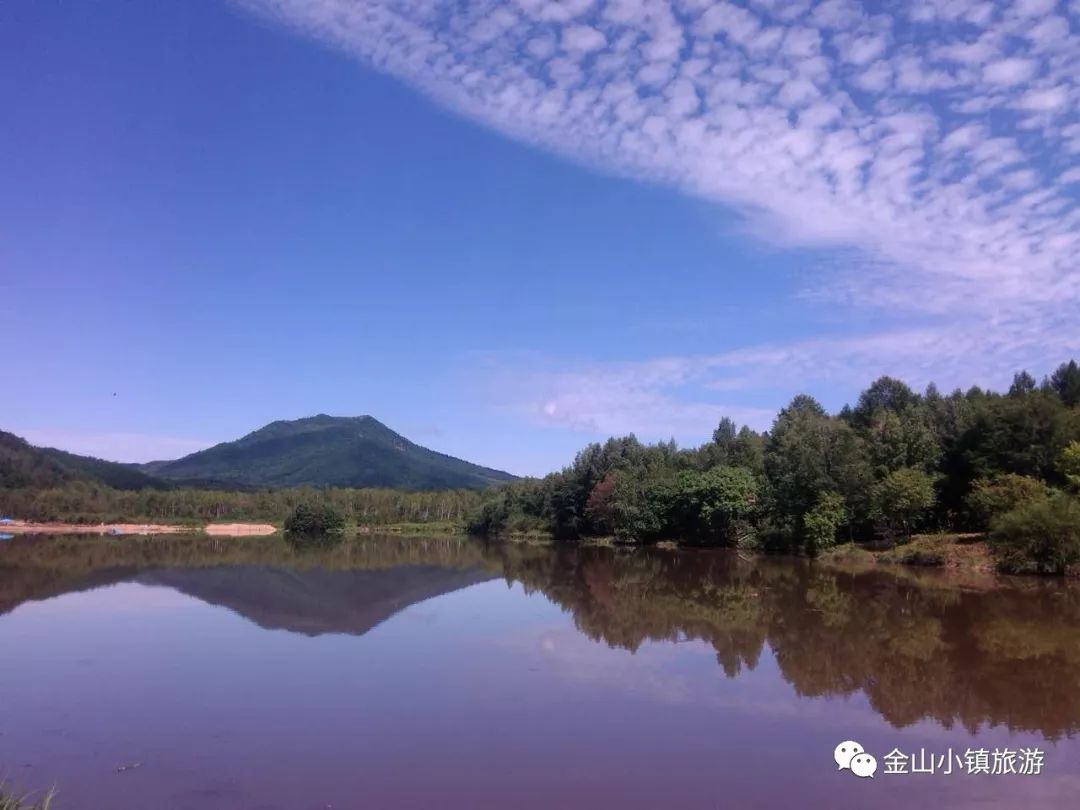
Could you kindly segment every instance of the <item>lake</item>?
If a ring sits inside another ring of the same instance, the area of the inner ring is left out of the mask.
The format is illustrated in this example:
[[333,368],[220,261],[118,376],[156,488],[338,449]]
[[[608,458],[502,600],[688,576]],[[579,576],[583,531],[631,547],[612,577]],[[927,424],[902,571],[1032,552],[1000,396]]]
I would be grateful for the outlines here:
[[[302,552],[277,539],[19,537],[0,543],[0,772],[19,788],[59,787],[56,809],[199,808],[725,808],[1076,807],[1080,795],[1080,588],[1065,582],[957,578],[909,569],[839,570],[801,560],[755,559],[724,551],[625,550],[480,543],[450,538],[362,538],[326,551]],[[855,740],[878,762],[871,779],[837,767],[833,749]]]

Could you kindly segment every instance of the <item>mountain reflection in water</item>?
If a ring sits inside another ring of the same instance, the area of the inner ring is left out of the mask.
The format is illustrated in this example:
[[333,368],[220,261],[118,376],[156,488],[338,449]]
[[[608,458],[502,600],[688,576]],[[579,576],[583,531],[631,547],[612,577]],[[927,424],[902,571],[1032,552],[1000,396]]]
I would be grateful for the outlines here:
[[365,537],[326,551],[304,552],[274,539],[21,537],[0,546],[0,617],[25,602],[125,582],[163,586],[228,609],[262,627],[306,634],[363,634],[410,605],[497,577],[540,593],[572,615],[576,627],[591,639],[634,652],[646,641],[702,640],[716,650],[717,674],[731,677],[756,668],[768,647],[783,677],[800,697],[864,694],[875,711],[897,729],[927,719],[973,731],[987,725],[1039,733],[1052,740],[1080,729],[1080,588],[1068,583],[1035,580],[989,581],[961,588],[934,572],[836,570],[802,560],[748,559],[726,552],[635,550],[484,544],[451,538]]

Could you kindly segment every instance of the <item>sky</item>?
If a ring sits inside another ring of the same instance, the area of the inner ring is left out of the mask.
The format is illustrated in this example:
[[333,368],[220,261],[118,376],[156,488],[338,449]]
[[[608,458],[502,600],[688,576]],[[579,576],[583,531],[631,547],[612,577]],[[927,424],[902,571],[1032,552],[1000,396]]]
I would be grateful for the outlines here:
[[1006,387],[1019,368],[1041,377],[1080,349],[1080,0],[853,2],[657,0],[162,0],[158,2],[17,0],[0,4],[0,349],[7,386],[0,402],[0,427],[37,443],[127,462],[176,457],[279,420],[322,413],[373,416],[422,445],[517,474],[540,474],[562,467],[583,444],[619,433],[700,445],[723,415],[762,430],[794,394],[807,392],[835,411],[883,373],[915,385]]

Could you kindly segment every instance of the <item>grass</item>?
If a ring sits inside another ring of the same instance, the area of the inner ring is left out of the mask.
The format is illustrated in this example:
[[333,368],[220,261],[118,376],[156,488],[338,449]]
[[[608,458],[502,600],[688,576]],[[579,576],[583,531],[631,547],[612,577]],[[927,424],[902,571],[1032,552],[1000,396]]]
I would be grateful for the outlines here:
[[829,562],[848,564],[877,564],[931,567],[986,572],[994,571],[994,562],[983,535],[939,533],[915,535],[909,540],[884,549],[877,550],[852,544],[838,546],[823,553],[820,558]]
[[983,570],[994,570],[994,565],[992,557],[982,535],[976,534],[957,534],[942,533],[938,534],[915,535],[906,543],[878,552],[879,562],[937,567],[960,568]]
[[19,794],[10,793],[4,783],[0,783],[0,810],[48,810],[56,793],[55,789],[51,788],[35,800],[33,793]]

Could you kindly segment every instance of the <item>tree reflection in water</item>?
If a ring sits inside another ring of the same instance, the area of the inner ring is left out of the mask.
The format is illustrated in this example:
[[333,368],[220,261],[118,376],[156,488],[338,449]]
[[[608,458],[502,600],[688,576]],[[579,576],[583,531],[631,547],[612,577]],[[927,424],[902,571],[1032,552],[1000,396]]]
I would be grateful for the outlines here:
[[452,538],[370,537],[348,541],[333,549],[303,552],[275,539],[161,538],[19,538],[0,547],[0,615],[23,602],[132,579],[163,584],[225,606],[260,624],[305,632],[365,632],[372,624],[415,602],[496,576],[543,595],[569,612],[580,631],[593,640],[635,652],[645,641],[701,640],[714,648],[720,670],[729,678],[756,667],[769,648],[785,678],[800,696],[815,697],[864,693],[875,710],[895,727],[928,719],[973,730],[988,724],[1039,732],[1052,739],[1080,729],[1080,586],[1037,580],[989,580],[978,587],[961,587],[934,572],[919,575],[907,570],[842,571],[799,560],[747,559],[731,552],[631,550],[476,543]]

